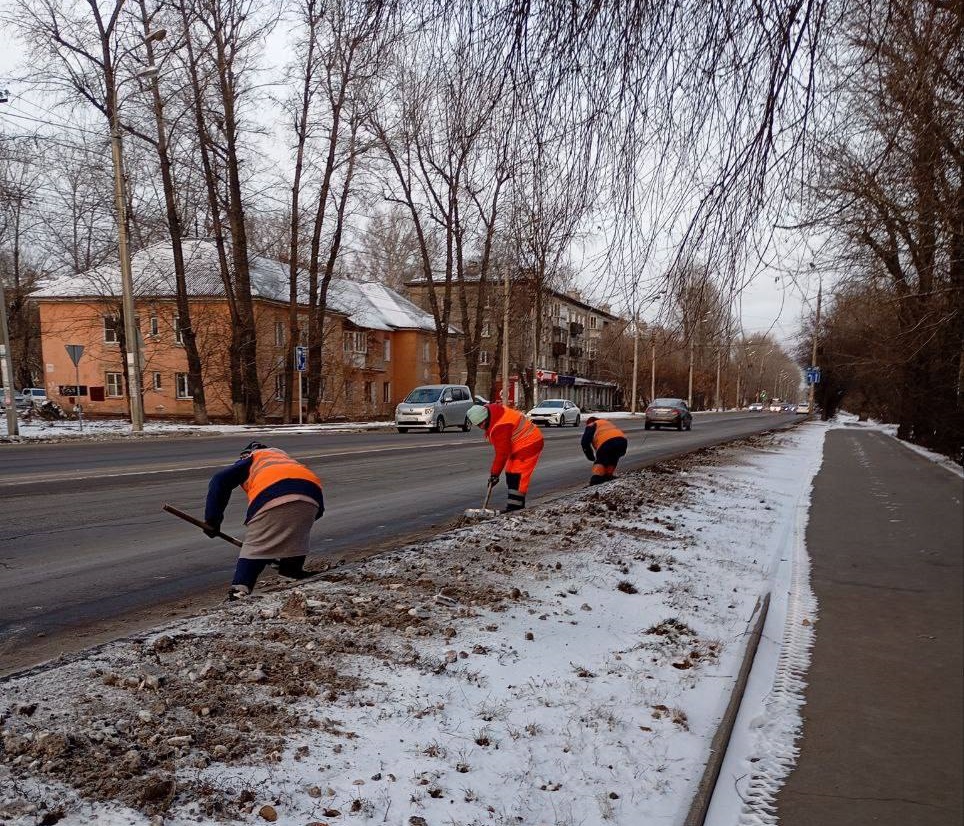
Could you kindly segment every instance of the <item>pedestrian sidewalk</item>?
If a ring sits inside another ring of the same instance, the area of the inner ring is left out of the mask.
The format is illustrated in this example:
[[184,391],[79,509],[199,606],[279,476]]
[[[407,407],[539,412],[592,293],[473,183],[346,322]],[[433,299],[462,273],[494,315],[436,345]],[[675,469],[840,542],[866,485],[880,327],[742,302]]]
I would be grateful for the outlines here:
[[806,542],[812,564],[811,585],[819,606],[798,762],[776,800],[780,826],[959,826],[964,820],[962,706],[962,551],[964,543],[964,479],[916,454],[882,432],[856,428],[832,429],[826,436],[823,466],[815,479]]

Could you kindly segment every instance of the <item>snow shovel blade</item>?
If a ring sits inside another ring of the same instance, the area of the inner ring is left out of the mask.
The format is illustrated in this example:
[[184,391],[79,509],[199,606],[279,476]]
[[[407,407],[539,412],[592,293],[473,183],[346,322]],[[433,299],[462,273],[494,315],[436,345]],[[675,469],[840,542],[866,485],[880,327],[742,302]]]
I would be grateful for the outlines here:
[[499,511],[488,508],[474,508],[465,510],[463,515],[466,520],[482,520],[494,517],[499,515]]
[[470,521],[477,521],[487,519],[492,517],[498,515],[498,511],[488,508],[489,501],[491,497],[492,490],[494,486],[492,482],[489,482],[481,508],[472,508],[464,511],[463,518]]

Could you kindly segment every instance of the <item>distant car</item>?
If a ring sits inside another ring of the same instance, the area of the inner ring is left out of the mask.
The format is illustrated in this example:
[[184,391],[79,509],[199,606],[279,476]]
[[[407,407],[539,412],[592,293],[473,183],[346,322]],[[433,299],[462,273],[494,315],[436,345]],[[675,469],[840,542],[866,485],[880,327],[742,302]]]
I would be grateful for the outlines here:
[[571,401],[564,399],[546,399],[527,412],[528,418],[536,424],[545,425],[554,425],[560,427],[566,425],[579,426],[581,419],[581,410]]
[[765,407],[763,403],[759,402],[753,402],[747,407],[748,411],[755,412],[760,412],[764,411]]
[[[32,406],[32,404],[29,398],[20,392],[14,392],[13,397],[14,406],[15,410],[25,410]],[[3,392],[0,390],[0,412],[5,412],[5,398]]]
[[783,412],[794,413],[796,412],[796,405],[791,403],[787,403],[782,406]]
[[783,407],[782,403],[778,402],[773,402],[769,405],[768,410],[770,412],[774,412],[778,413],[783,412]]
[[809,402],[801,402],[796,405],[795,413],[800,414],[804,414],[809,415],[810,411],[810,407]]
[[48,399],[45,388],[31,387],[33,388],[23,388],[21,391],[22,394],[29,402],[28,406],[41,407]]
[[645,411],[645,422],[644,426],[646,430],[659,429],[664,426],[674,427],[678,430],[691,430],[692,422],[692,416],[684,400],[676,398],[657,398],[651,402]]
[[467,386],[438,384],[415,387],[395,409],[395,423],[399,433],[404,433],[413,428],[423,428],[436,432],[442,432],[446,427],[453,426],[461,427],[463,431],[468,431],[471,425],[466,415],[473,402],[472,394]]

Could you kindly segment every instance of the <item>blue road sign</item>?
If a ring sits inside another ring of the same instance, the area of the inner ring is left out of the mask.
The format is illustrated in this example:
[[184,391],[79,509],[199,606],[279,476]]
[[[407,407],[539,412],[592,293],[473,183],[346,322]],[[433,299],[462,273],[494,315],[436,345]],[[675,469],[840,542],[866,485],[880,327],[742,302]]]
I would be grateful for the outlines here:
[[806,372],[806,381],[808,385],[819,384],[821,379],[821,369],[818,367],[809,367]]
[[305,346],[296,346],[295,351],[295,367],[298,372],[305,372],[307,368],[307,360],[308,348]]

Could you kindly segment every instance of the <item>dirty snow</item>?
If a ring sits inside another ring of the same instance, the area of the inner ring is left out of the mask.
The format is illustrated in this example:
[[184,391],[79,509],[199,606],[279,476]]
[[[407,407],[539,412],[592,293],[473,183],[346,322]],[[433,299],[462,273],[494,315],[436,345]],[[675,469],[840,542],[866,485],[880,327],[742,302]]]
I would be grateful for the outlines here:
[[813,424],[632,473],[614,482],[356,564],[337,567],[298,588],[260,590],[250,599],[0,684],[0,823],[192,824],[228,820],[290,824],[386,823],[419,826],[486,824],[682,824],[742,658],[747,625],[756,602],[777,575],[774,565],[799,532],[799,512],[821,452],[824,427]]
[[[143,436],[234,434],[294,434],[325,433],[394,428],[394,421],[367,421],[275,426],[235,425],[225,424],[196,425],[180,421],[167,421],[149,420],[144,423]],[[36,417],[28,420],[21,416],[18,422],[19,440],[43,440],[47,441],[83,438],[89,439],[127,436],[141,439],[141,434],[133,436],[129,419],[102,419],[84,420],[82,432],[79,423],[74,419],[50,422]],[[6,440],[7,424],[5,416],[0,416],[0,437]]]

